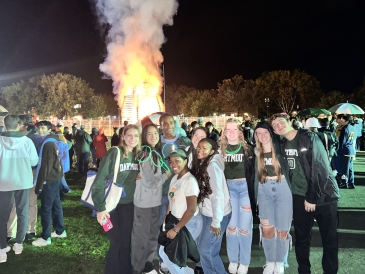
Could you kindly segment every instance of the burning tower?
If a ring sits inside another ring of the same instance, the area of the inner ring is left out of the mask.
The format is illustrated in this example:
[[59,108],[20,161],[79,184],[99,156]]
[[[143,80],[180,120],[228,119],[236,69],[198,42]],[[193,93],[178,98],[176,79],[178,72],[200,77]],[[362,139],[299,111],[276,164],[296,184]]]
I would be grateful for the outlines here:
[[96,5],[99,19],[102,24],[108,24],[109,28],[108,34],[107,57],[104,63],[100,65],[100,70],[113,79],[113,90],[119,105],[122,110],[122,116],[123,120],[128,120],[133,123],[147,115],[154,112],[163,111],[164,107],[160,96],[162,88],[162,80],[160,66],[163,61],[163,57],[160,50],[162,45],[165,40],[162,29],[163,25],[172,25],[173,21],[172,19],[177,10],[177,0],[97,0]]

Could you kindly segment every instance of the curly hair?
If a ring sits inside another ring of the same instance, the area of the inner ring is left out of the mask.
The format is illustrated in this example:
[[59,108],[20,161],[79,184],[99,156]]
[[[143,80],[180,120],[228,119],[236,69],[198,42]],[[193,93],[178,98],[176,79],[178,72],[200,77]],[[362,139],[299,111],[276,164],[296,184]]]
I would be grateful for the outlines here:
[[216,143],[216,142],[211,139],[207,138],[205,138],[201,140],[200,139],[199,144],[205,142],[209,143],[211,147],[211,151],[214,150],[214,154],[210,155],[202,162],[197,159],[197,155],[193,153],[193,162],[191,170],[191,173],[197,180],[200,192],[199,191],[197,203],[199,204],[200,203],[204,204],[204,199],[208,197],[211,193],[212,195],[212,190],[209,181],[210,181],[210,177],[207,171],[208,166],[211,160],[214,156],[214,155],[218,153],[218,147]]

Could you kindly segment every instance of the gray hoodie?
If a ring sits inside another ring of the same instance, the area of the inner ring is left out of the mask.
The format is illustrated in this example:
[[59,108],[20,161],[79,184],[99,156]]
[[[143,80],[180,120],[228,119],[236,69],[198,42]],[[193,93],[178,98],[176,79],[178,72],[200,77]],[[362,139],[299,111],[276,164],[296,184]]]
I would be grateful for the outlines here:
[[231,208],[230,199],[228,188],[224,174],[224,170],[225,164],[223,158],[220,154],[216,154],[211,160],[207,168],[208,173],[210,178],[209,183],[213,193],[209,195],[209,197],[204,199],[204,204],[200,203],[199,206],[198,204],[201,214],[208,217],[212,217],[212,222],[211,226],[216,228],[220,228],[220,223],[225,216],[231,212]]
[[[141,179],[136,180],[136,187],[134,195],[134,205],[141,208],[148,208],[155,207],[161,205],[162,189],[163,184],[168,178],[166,174],[161,172],[161,168],[157,168],[156,174],[154,173],[155,167],[151,161],[152,160],[148,160],[140,164],[140,175]],[[155,164],[159,165],[159,162]]]

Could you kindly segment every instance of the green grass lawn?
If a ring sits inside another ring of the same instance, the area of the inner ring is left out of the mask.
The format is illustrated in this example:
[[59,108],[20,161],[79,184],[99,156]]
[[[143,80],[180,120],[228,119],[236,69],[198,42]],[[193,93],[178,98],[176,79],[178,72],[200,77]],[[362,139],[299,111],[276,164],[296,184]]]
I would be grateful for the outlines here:
[[[51,274],[84,273],[103,273],[105,257],[109,245],[109,241],[101,226],[97,223],[96,218],[91,217],[91,210],[87,208],[80,203],[80,198],[86,179],[81,177],[73,170],[66,174],[66,179],[73,193],[66,194],[63,201],[64,219],[65,228],[67,232],[67,238],[60,238],[52,239],[52,244],[45,247],[36,247],[32,246],[31,241],[25,241],[23,252],[19,255],[15,255],[13,251],[9,251],[7,262],[0,264],[0,274],[16,274],[20,273],[35,274]],[[38,217],[37,228],[37,234],[39,235],[41,231],[40,217]],[[13,245],[16,240],[12,240],[9,245]]]

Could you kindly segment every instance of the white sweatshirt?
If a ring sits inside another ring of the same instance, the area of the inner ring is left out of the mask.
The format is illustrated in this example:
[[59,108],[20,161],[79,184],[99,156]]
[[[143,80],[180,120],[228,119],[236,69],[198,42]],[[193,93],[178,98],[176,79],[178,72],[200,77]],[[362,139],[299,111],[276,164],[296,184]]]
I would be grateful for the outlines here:
[[208,217],[212,217],[212,222],[211,226],[216,228],[220,228],[220,223],[225,216],[231,212],[231,208],[230,199],[228,188],[224,174],[224,162],[223,158],[220,154],[216,154],[211,160],[207,168],[208,173],[210,178],[209,183],[213,193],[209,195],[209,197],[204,199],[204,204],[200,203],[199,207],[201,214]]

